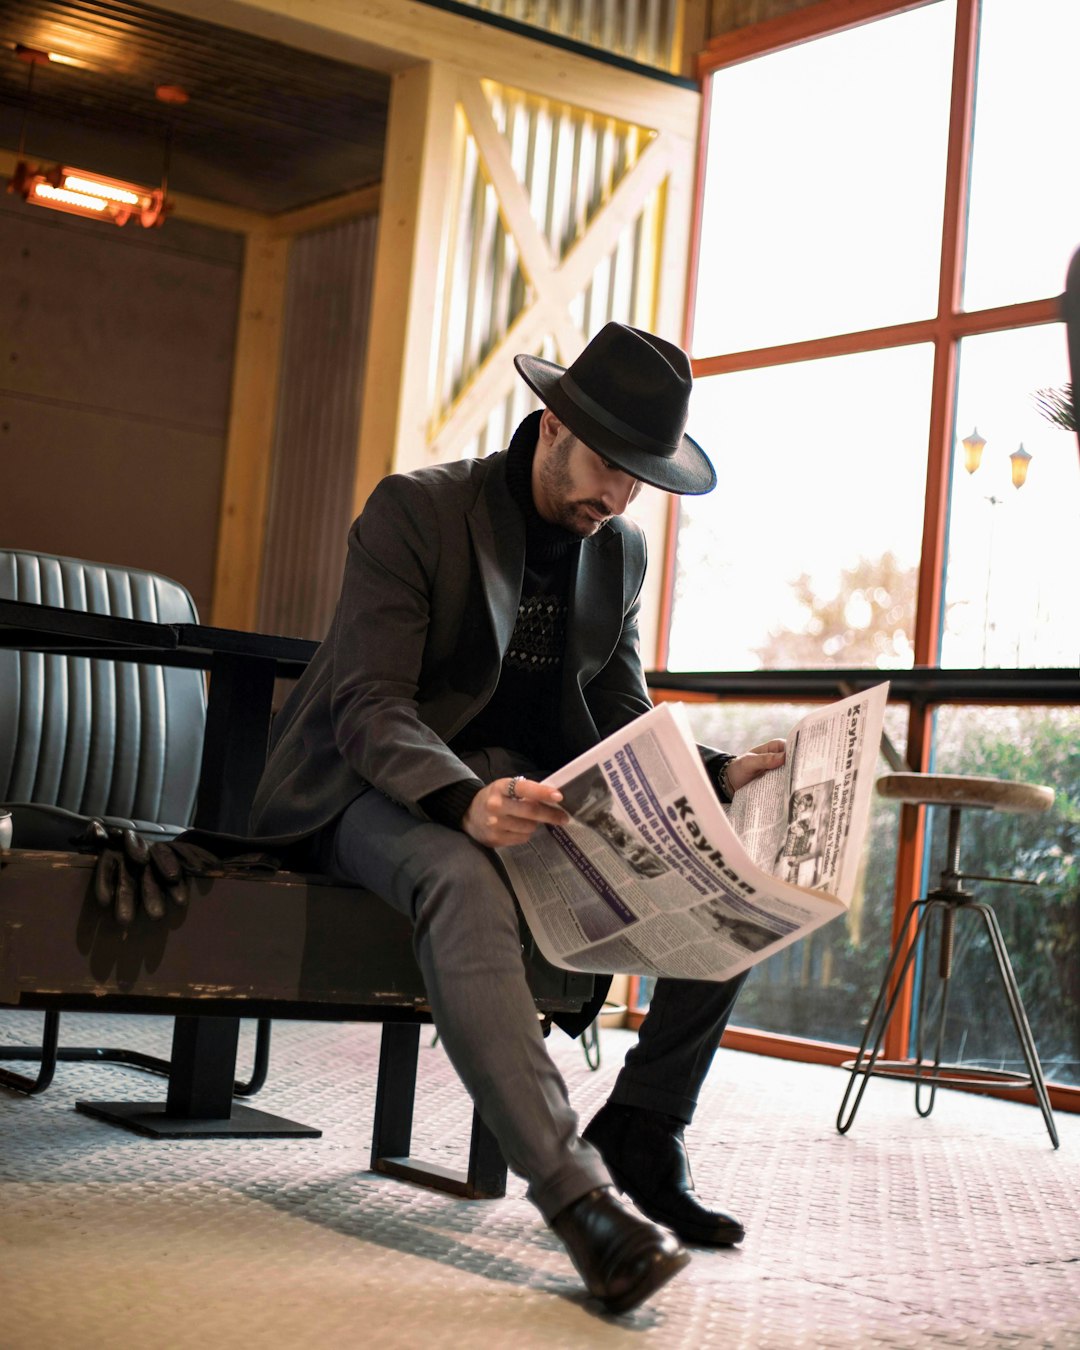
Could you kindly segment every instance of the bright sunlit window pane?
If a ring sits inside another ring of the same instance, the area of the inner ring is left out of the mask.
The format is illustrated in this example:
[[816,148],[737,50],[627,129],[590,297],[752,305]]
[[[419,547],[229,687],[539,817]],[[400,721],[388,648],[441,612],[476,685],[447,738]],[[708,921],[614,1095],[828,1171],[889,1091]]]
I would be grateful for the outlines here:
[[[1065,333],[1061,325],[1049,325],[966,338],[961,345],[941,665],[951,667],[1075,667],[1080,659],[1080,611],[1076,579],[1080,572],[1080,480],[1075,433],[1059,428],[1039,412],[1038,391],[1062,387],[1068,379]],[[962,440],[976,430],[985,443],[977,471],[967,472]],[[1019,489],[1012,483],[1013,455],[1028,455],[1026,480]]]
[[866,24],[717,72],[711,79],[711,107],[693,341],[695,356],[747,349],[927,317],[936,312],[954,14],[953,0],[943,0],[912,12]]
[[911,643],[925,481],[932,354],[922,345],[699,379],[694,385],[689,430],[713,457],[720,482],[707,497],[681,498],[674,599],[668,665],[672,671],[853,666],[905,668],[914,663]]
[[983,0],[979,50],[964,303],[969,310],[1058,295],[1063,289],[1069,259],[1080,241],[1080,175],[1076,172],[1077,130],[1080,125],[1080,86],[1076,66],[1080,43],[1080,2],[1068,0]]

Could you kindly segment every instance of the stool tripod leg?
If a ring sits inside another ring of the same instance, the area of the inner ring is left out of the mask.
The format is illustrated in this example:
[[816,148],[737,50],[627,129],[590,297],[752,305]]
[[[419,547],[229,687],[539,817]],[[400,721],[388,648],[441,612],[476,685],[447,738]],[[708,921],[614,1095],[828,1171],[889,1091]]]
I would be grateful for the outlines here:
[[920,985],[919,1017],[916,1032],[916,1054],[914,1070],[916,1113],[924,1119],[932,1113],[935,1102],[943,1050],[951,984],[956,912],[952,905],[933,900],[928,908],[941,910],[941,929],[938,966],[939,988],[939,1006],[933,1064],[930,1077],[928,1103],[923,1108],[921,1093],[926,1084],[922,1076],[924,1027],[929,1021],[927,1010],[929,1001],[927,977],[924,972]]
[[[878,994],[868,1019],[862,1040],[852,1067],[847,1086],[837,1115],[836,1126],[839,1133],[846,1134],[851,1127],[881,1051],[885,1035],[894,1014],[908,972],[915,958],[919,942],[928,920],[930,912],[923,900],[917,900],[909,906],[889,960]],[[894,972],[900,960],[904,939],[916,910],[923,908],[913,939],[900,968],[891,997],[886,1000]],[[856,1081],[860,1076],[862,1080],[849,1111],[848,1104]],[[873,1042],[873,1050],[867,1056],[867,1047]]]
[[973,906],[983,917],[995,956],[998,971],[1035,1095],[1054,1148],[1059,1148],[1059,1138],[1038,1053],[1026,1014],[997,915],[990,907],[980,903]]

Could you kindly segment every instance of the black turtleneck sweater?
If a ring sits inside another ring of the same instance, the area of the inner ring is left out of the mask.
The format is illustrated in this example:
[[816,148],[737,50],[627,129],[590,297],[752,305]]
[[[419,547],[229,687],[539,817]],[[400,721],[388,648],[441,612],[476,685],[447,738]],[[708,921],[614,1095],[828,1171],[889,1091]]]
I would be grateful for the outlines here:
[[[506,471],[508,491],[524,517],[526,541],[522,590],[514,630],[503,660],[498,684],[489,702],[449,744],[459,754],[489,746],[499,746],[522,753],[547,770],[558,768],[565,759],[558,716],[570,586],[581,541],[578,536],[544,520],[537,511],[532,492],[532,466],[539,430],[540,412],[534,412],[520,424],[508,448]],[[458,827],[477,790],[475,783],[462,781],[430,794],[421,802],[429,815],[439,822]]]

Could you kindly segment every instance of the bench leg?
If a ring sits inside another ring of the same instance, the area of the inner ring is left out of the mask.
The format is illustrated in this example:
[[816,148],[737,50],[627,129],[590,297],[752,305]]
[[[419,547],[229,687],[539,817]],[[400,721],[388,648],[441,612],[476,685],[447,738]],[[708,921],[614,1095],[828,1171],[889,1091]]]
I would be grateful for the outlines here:
[[8,1070],[0,1070],[0,1086],[29,1095],[37,1094],[47,1089],[52,1082],[59,1054],[58,1047],[60,1016],[59,1012],[49,1011],[45,1015],[41,1047],[27,1047],[5,1048],[0,1058],[15,1060],[34,1058],[39,1061],[38,1073],[34,1078]]
[[[0,1069],[0,1087],[32,1095],[42,1092],[52,1084],[57,1064],[71,1062],[113,1063],[168,1077],[172,1068],[170,1060],[125,1048],[58,1046],[61,1013],[54,1011],[45,1012],[41,1045],[29,1047],[0,1047],[0,1061],[16,1061],[39,1062],[36,1078]],[[236,1081],[233,1088],[234,1096],[253,1096],[265,1085],[268,1072],[272,1023],[270,1019],[258,1019],[251,1077],[244,1083]]]
[[506,1194],[507,1166],[495,1137],[474,1109],[473,1114],[467,1181],[469,1186],[468,1198],[500,1198]]
[[371,1166],[374,1171],[469,1199],[499,1198],[505,1194],[507,1168],[496,1140],[474,1110],[468,1168],[465,1173],[409,1157],[415,1098],[420,1025],[407,1023],[387,1023],[383,1025],[372,1141]]
[[240,1018],[185,1016],[176,1018],[167,1102],[76,1102],[77,1111],[147,1136],[158,1138],[202,1138],[321,1137],[320,1130],[244,1106],[234,1105],[235,1068]]

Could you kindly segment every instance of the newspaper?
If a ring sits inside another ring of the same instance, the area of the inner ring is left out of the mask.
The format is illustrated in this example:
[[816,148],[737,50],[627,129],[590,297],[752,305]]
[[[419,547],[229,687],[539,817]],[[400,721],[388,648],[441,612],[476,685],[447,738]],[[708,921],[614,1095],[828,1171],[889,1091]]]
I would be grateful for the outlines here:
[[738,791],[727,809],[720,802],[706,774],[682,704],[663,702],[545,780],[561,790],[570,825],[538,829],[528,843],[498,850],[532,934],[547,960],[565,969],[717,980],[728,979],[799,939],[845,911],[855,895],[888,690],[887,682],[806,715],[786,739],[786,763]]

